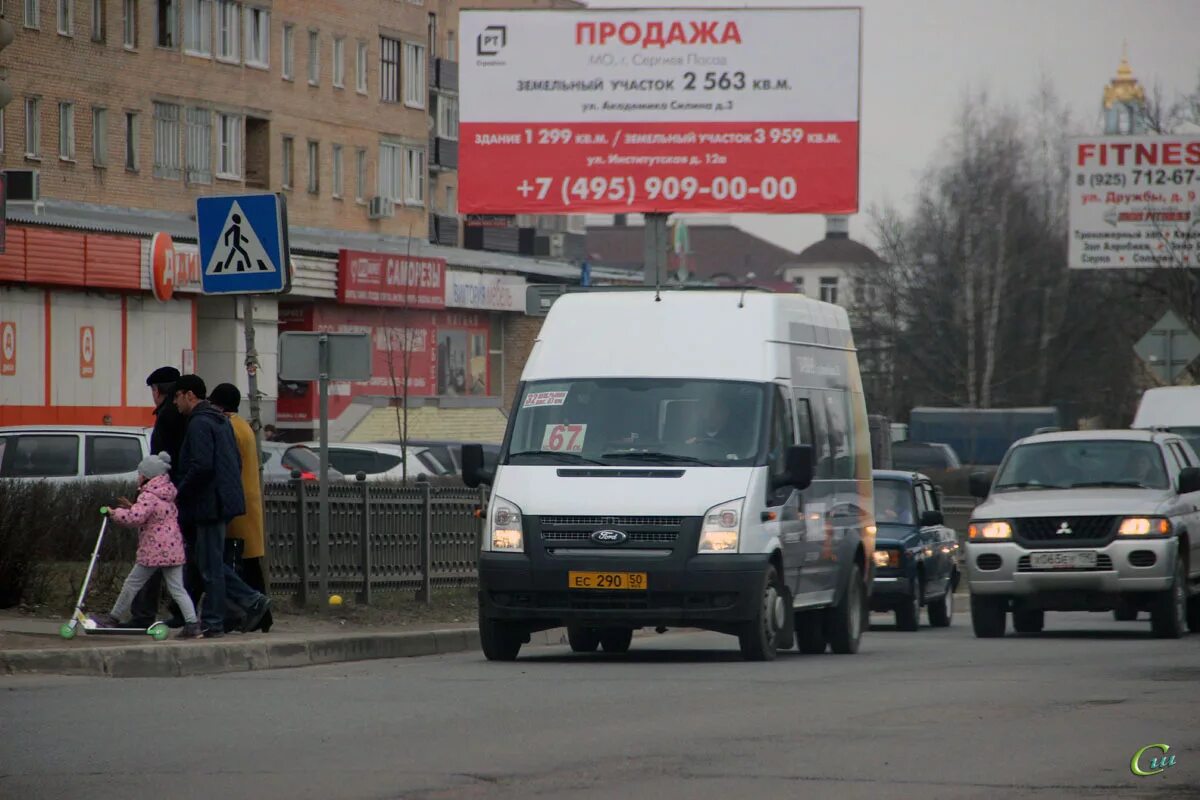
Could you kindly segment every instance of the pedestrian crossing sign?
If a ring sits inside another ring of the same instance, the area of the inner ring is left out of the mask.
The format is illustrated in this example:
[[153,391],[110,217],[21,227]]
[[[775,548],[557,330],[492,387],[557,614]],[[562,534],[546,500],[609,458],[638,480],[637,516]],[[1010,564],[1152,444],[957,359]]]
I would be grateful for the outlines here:
[[270,193],[202,197],[197,199],[196,213],[200,258],[202,290],[204,294],[282,293],[289,290],[291,276],[285,201],[282,196]]

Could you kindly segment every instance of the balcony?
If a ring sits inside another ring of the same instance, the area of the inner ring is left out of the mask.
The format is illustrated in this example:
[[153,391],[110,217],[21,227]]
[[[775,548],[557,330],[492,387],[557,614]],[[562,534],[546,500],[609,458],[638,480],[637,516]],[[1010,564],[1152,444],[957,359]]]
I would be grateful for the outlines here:
[[432,167],[440,169],[454,170],[458,169],[458,141],[432,136],[429,143],[430,163]]
[[440,91],[457,92],[459,87],[459,81],[458,77],[459,69],[457,62],[441,58],[430,58],[427,71],[429,78],[429,87]]

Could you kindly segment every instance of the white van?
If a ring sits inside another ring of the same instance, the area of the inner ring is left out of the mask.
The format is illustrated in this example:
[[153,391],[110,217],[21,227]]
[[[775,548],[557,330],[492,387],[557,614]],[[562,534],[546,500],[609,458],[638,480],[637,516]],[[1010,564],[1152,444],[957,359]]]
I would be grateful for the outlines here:
[[1145,391],[1131,427],[1137,429],[1163,429],[1177,434],[1188,440],[1195,452],[1200,455],[1200,385],[1186,387],[1163,387],[1150,389]]
[[486,469],[479,446],[463,447],[463,473],[467,485],[492,485],[479,562],[481,640],[487,659],[512,660],[532,632],[565,625],[574,650],[624,652],[635,628],[668,626],[702,628],[737,635],[745,658],[764,661],[798,642],[802,652],[856,652],[867,613],[874,534],[870,440],[859,371],[845,310],[798,295],[734,290],[646,291],[585,291],[562,296],[551,308],[524,370],[498,466]]
[[44,480],[55,482],[86,480],[127,482],[137,480],[137,466],[149,451],[149,429],[136,427],[47,425],[0,427],[0,479],[29,480]]

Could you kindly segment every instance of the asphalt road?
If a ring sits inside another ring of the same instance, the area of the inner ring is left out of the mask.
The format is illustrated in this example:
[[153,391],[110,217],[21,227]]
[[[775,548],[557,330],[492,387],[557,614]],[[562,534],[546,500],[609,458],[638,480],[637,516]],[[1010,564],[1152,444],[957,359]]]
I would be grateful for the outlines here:
[[[347,798],[788,798],[1200,798],[1200,635],[1173,642],[1150,639],[1148,622],[1115,623],[1109,615],[1048,614],[1046,634],[976,641],[961,613],[950,629],[900,633],[888,626],[871,629],[857,656],[784,656],[772,663],[744,663],[732,638],[689,632],[636,640],[628,657],[577,656],[562,648],[530,649],[514,664],[491,664],[478,653],[185,679],[131,680],[44,677],[0,678],[0,798],[245,798],[289,800]],[[1137,778],[1128,769],[1133,752],[1152,742],[1169,744],[1178,762],[1160,776]]]

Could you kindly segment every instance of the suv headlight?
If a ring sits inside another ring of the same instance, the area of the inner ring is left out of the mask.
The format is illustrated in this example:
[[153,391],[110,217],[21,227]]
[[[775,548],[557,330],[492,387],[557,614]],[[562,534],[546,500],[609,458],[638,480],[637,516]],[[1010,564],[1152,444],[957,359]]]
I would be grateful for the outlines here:
[[517,506],[509,501],[497,496],[493,502],[489,519],[488,532],[488,541],[492,550],[502,552],[523,552],[523,528],[521,512]]
[[1009,522],[1001,520],[995,521],[986,521],[972,522],[968,528],[968,540],[1007,540],[1012,538],[1012,527]]
[[1165,536],[1171,532],[1171,526],[1168,519],[1154,517],[1129,517],[1122,520],[1119,530],[1119,536]]
[[743,497],[716,505],[705,512],[698,548],[698,553],[734,553],[738,551],[742,513]]

